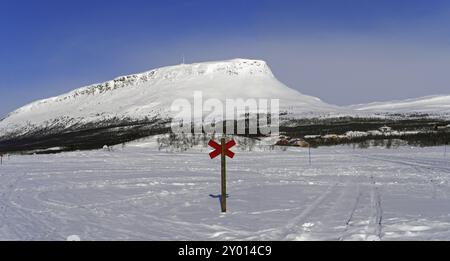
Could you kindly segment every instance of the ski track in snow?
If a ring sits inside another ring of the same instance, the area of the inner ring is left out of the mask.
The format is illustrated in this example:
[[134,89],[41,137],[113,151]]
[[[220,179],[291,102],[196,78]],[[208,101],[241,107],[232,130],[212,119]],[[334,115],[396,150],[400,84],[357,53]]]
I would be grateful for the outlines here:
[[210,198],[208,194],[218,194],[220,187],[220,161],[208,159],[208,150],[177,153],[160,152],[154,149],[130,146],[123,149],[74,152],[50,155],[10,156],[0,168],[0,240],[63,240],[72,235],[77,235],[83,240],[440,240],[450,240],[450,212],[449,191],[450,157],[444,158],[443,147],[353,150],[345,146],[316,149],[312,151],[312,166],[308,162],[307,149],[290,148],[286,151],[265,151],[243,152],[236,149],[237,156],[228,162],[229,213],[221,214],[218,200]]

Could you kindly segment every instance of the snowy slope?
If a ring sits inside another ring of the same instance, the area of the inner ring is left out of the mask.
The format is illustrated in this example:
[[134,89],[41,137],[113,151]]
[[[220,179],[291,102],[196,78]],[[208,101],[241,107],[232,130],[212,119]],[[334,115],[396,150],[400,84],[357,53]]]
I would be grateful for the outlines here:
[[255,60],[236,59],[228,61],[210,62],[185,65],[185,64],[155,69],[139,74],[119,77],[114,80],[77,89],[71,92],[55,97],[34,102],[23,107],[11,113],[0,122],[0,136],[24,133],[41,128],[66,128],[70,126],[99,122],[114,118],[122,119],[127,118],[133,119],[154,118],[171,118],[170,106],[175,99],[182,98],[193,98],[193,91],[203,91],[203,99],[216,98],[223,101],[227,98],[276,98],[280,99],[281,110],[288,110],[295,114],[310,113],[334,112],[340,110],[335,106],[329,105],[314,97],[307,96],[287,87],[275,78],[267,64],[263,61]]
[[416,112],[425,113],[431,113],[435,114],[440,113],[450,113],[450,95],[446,96],[429,96],[420,98],[403,100],[401,101],[379,102],[350,106],[350,108],[358,111],[377,112],[404,113],[412,113]]

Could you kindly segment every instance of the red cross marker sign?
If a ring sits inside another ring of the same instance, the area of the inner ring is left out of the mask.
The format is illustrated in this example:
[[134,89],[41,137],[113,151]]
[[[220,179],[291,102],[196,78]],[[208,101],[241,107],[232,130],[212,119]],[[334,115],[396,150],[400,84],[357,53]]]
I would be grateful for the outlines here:
[[220,144],[214,141],[215,140],[210,140],[208,144],[210,146],[214,149],[209,155],[212,160],[221,154],[221,194],[220,198],[221,202],[221,209],[224,214],[227,208],[226,205],[227,192],[226,179],[226,157],[234,158],[235,154],[230,149],[237,144],[233,139],[225,143],[226,140],[224,136],[223,138],[222,136]]
[[[214,151],[213,151],[209,154],[211,159],[213,159],[220,155],[221,155],[222,151],[221,144],[219,144],[216,142],[212,140],[210,140],[208,144],[208,145],[214,149]],[[229,140],[225,145],[225,155],[231,158],[232,158],[235,156],[235,155],[236,154],[229,149],[236,145],[236,142],[233,140]]]

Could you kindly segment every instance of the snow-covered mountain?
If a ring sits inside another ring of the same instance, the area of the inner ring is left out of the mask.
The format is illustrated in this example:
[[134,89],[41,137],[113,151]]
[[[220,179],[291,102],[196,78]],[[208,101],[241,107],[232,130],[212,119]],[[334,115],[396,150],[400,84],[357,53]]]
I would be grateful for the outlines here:
[[[67,149],[89,149],[101,147],[105,144],[117,144],[144,137],[167,132],[170,121],[176,113],[171,111],[172,102],[178,99],[194,100],[194,92],[201,91],[204,101],[213,97],[225,103],[226,99],[279,99],[280,109],[284,126],[297,127],[300,118],[319,118],[326,121],[330,118],[343,119],[343,124],[347,124],[344,116],[352,116],[356,118],[369,118],[375,116],[394,114],[407,114],[417,112],[438,115],[450,115],[450,96],[437,96],[401,101],[377,103],[340,107],[328,104],[315,97],[305,95],[288,87],[276,79],[266,62],[258,60],[235,59],[233,60],[178,65],[154,69],[143,73],[119,77],[113,80],[80,88],[59,96],[33,102],[16,110],[0,121],[0,151],[42,150],[55,147]],[[333,121],[328,121],[321,124],[332,124]],[[206,110],[203,115],[210,115]]]
[[366,104],[362,104],[350,106],[350,110],[351,109],[358,111],[366,112],[389,113],[421,113],[442,114],[446,114],[450,113],[450,95],[446,96],[430,96],[413,99],[401,100],[386,102],[378,102]]
[[65,94],[55,97],[37,101],[18,109],[10,114],[0,122],[0,136],[14,136],[26,134],[31,131],[35,132],[41,129],[48,130],[56,129],[61,130],[76,126],[94,125],[99,122],[118,121],[122,119],[133,120],[138,120],[146,118],[154,118],[167,119],[171,117],[170,106],[175,99],[182,98],[192,98],[194,91],[202,91],[203,99],[216,98],[223,101],[228,98],[234,99],[261,98],[280,98],[280,110],[295,114],[334,113],[342,110],[336,106],[329,105],[317,98],[305,95],[289,88],[276,79],[268,65],[263,61],[257,60],[235,59],[234,60],[178,65],[154,69],[143,73],[119,77],[113,80],[80,88]]

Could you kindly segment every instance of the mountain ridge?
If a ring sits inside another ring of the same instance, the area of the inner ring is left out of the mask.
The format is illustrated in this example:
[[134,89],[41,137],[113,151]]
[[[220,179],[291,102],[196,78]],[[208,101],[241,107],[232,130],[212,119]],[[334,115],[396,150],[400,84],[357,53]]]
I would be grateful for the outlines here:
[[341,110],[339,107],[325,103],[318,98],[302,94],[278,81],[265,61],[244,59],[231,59],[233,60],[185,64],[157,68],[141,73],[117,77],[112,80],[82,87],[61,95],[36,101],[21,107],[10,113],[0,123],[0,136],[22,135],[38,129],[63,129],[98,122],[107,122],[113,119],[129,119],[141,120],[145,118],[155,118],[168,119],[172,116],[169,110],[171,102],[178,98],[191,98],[194,91],[202,91],[205,99],[214,98],[224,100],[228,98],[280,98],[280,109],[294,113],[333,113]]
[[429,95],[425,96],[416,98],[402,99],[395,100],[382,102],[373,102],[365,104],[360,104],[348,106],[348,108],[354,110],[359,111],[385,113],[450,113],[450,95]]

